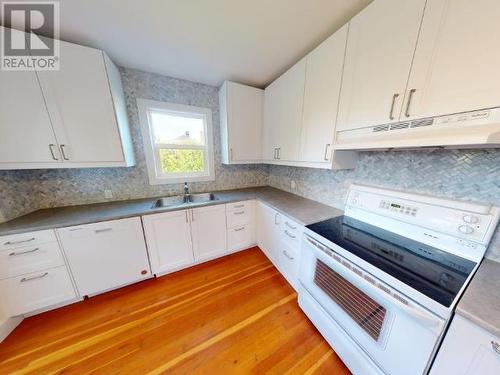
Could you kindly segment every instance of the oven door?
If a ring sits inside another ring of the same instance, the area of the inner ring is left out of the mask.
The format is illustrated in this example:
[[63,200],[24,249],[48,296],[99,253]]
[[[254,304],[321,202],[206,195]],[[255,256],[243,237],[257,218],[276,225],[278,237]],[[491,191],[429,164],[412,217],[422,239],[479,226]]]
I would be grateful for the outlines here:
[[306,290],[331,318],[339,324],[358,346],[362,348],[378,367],[387,374],[420,374],[424,373],[434,351],[445,324],[443,320],[409,299],[340,255],[308,236],[304,236],[303,240],[299,278],[301,283]]

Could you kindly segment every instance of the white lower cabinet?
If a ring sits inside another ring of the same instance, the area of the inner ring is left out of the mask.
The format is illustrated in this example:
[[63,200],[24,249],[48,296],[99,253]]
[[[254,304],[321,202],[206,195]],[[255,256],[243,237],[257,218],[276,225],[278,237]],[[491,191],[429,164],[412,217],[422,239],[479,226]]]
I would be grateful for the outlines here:
[[303,231],[303,227],[284,215],[263,203],[259,202],[257,209],[257,241],[258,245],[281,273],[294,288],[298,288],[298,273],[300,257],[300,245]]
[[226,205],[227,237],[228,251],[232,252],[249,248],[255,245],[255,201],[245,201],[243,202],[232,203]]
[[6,236],[0,238],[0,309],[10,316],[25,315],[69,302],[77,297],[60,248],[53,230],[40,231]]
[[500,373],[500,337],[494,335],[459,315],[455,315],[452,321],[449,329],[439,350],[435,361],[430,372],[431,375],[496,375]]
[[7,279],[0,281],[0,293],[2,296],[2,304],[10,316],[15,316],[25,314],[70,300],[76,297],[66,266],[62,266],[55,268],[49,269]]
[[81,296],[92,295],[119,287],[151,277],[151,274],[140,217],[132,218],[58,229],[58,234],[78,290]]
[[194,263],[194,257],[192,247],[190,219],[188,209],[182,211],[178,211],[148,215],[142,217],[151,265],[153,273],[157,275],[167,273],[190,265]]
[[218,205],[206,207],[191,209],[191,223],[193,243],[193,252],[197,261],[201,261],[211,259],[226,254],[227,250],[226,235],[226,210],[225,205]]

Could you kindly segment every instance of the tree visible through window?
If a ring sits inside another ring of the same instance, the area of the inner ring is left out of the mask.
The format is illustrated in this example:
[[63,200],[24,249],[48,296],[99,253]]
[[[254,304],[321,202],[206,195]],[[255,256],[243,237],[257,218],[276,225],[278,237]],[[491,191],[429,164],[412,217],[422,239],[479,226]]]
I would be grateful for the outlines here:
[[[150,172],[150,182],[155,183],[162,183],[189,181],[200,181],[213,179],[212,164],[213,157],[212,148],[211,111],[207,109],[166,103],[138,100],[141,118],[141,125],[145,141],[146,153],[148,165]],[[152,177],[150,163],[154,165],[154,176]]]

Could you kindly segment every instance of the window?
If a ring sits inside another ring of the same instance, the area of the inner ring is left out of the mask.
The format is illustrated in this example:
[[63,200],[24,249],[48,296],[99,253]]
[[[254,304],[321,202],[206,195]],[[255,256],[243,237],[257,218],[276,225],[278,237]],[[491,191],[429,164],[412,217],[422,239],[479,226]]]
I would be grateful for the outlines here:
[[191,181],[214,181],[214,168],[212,120],[212,113],[210,109],[148,100],[138,99],[137,102],[150,184],[164,184]]

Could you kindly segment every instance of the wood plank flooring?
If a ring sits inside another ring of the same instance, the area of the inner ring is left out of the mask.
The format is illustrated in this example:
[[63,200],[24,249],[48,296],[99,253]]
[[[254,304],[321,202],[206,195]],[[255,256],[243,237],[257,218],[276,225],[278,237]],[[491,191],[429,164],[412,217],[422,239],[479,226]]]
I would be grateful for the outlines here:
[[258,248],[254,248],[166,276],[146,281],[91,298],[85,301],[26,319],[0,346],[0,374],[51,374],[55,373],[80,374],[268,374],[350,374],[347,369],[298,307],[296,294]]

